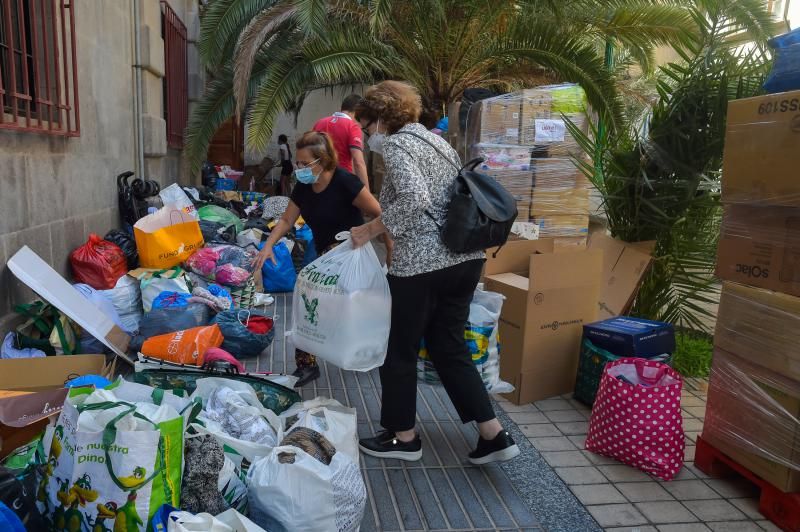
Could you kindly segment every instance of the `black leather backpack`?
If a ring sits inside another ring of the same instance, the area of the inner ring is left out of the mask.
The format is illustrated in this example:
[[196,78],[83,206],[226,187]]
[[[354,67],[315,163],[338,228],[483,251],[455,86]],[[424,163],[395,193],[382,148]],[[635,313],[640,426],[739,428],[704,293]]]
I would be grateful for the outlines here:
[[429,212],[425,212],[439,227],[442,241],[449,250],[458,253],[468,253],[502,246],[507,240],[518,213],[515,198],[492,177],[475,171],[475,167],[482,162],[482,158],[473,159],[460,168],[444,153],[432,143],[423,137],[413,133],[404,131],[397,133],[415,136],[431,146],[458,171],[447,210],[446,218],[443,224],[439,224]]

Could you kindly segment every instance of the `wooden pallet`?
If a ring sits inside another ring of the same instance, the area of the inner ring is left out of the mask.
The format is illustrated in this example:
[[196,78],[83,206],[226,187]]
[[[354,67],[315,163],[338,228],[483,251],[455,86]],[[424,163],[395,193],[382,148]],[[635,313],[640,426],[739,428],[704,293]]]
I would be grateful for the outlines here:
[[786,493],[782,492],[710,444],[698,437],[696,444],[696,450],[694,463],[697,468],[712,477],[724,477],[729,476],[733,473],[745,478],[760,489],[759,511],[768,519],[783,530],[793,532],[800,532],[800,493]]

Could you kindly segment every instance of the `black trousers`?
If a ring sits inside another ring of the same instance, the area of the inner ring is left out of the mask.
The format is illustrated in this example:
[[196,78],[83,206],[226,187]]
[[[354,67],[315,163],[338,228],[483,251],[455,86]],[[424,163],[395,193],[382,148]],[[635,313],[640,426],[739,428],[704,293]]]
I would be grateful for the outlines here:
[[392,298],[391,328],[386,360],[380,371],[382,387],[381,426],[390,431],[404,431],[414,427],[416,415],[417,361],[421,341],[424,336],[428,352],[441,380],[463,423],[488,421],[496,418],[489,397],[478,371],[474,365],[464,338],[465,325],[468,319],[470,302],[480,277],[484,260],[474,260],[441,270],[410,277],[388,277]]

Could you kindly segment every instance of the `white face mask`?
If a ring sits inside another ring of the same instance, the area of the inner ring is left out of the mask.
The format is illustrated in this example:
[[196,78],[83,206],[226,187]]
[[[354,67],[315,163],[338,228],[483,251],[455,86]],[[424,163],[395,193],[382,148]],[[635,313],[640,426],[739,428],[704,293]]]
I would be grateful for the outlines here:
[[368,141],[369,150],[381,155],[383,154],[383,144],[385,140],[386,135],[377,131],[380,124],[380,120],[378,120],[376,125],[376,132],[369,136]]

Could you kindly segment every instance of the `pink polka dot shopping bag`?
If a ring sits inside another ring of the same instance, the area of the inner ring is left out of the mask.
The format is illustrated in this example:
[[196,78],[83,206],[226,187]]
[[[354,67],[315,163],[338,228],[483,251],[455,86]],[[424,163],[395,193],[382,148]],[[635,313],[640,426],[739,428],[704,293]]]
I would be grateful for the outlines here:
[[683,463],[685,445],[680,404],[682,383],[681,376],[667,365],[641,358],[623,358],[606,365],[590,420],[586,449],[592,452],[616,459],[663,480],[672,480],[679,472]]

